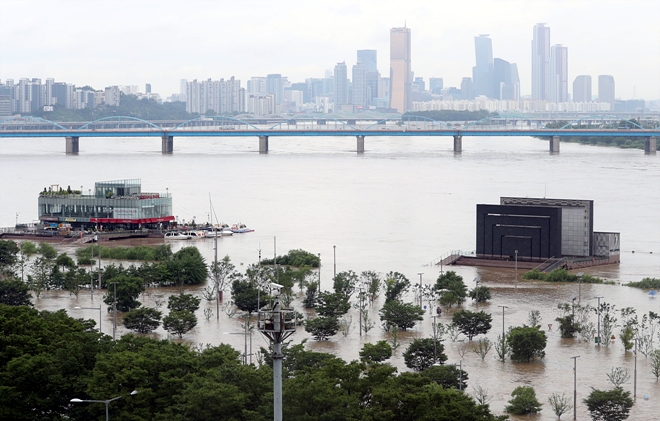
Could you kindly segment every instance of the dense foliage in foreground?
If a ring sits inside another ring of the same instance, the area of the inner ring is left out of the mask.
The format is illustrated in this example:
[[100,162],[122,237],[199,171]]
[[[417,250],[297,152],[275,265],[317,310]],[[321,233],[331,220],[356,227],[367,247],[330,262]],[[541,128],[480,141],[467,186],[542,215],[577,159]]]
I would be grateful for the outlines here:
[[[227,345],[191,347],[183,344],[130,335],[126,335],[115,343],[107,336],[94,331],[93,322],[70,318],[63,310],[55,312],[40,311],[24,306],[0,306],[0,419],[27,420],[31,421],[65,419],[77,420],[100,419],[105,411],[104,404],[70,403],[71,398],[103,400],[118,396],[125,396],[109,405],[113,420],[272,420],[272,368],[266,363],[257,366],[240,364],[238,352]],[[479,405],[469,396],[455,389],[445,389],[430,376],[416,373],[397,373],[397,369],[386,363],[346,362],[332,355],[307,351],[301,343],[287,348],[285,355],[283,390],[284,418],[288,420],[436,420],[495,421],[503,418],[492,415],[487,405]],[[267,354],[261,360],[270,361]],[[127,396],[133,390],[139,394]]]

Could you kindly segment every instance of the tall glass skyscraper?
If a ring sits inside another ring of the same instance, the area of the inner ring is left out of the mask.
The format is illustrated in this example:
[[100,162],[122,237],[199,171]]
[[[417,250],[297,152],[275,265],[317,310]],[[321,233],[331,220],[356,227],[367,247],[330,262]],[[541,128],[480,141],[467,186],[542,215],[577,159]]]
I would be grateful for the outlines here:
[[499,98],[499,92],[495,92],[494,85],[492,42],[488,35],[480,35],[475,38],[475,45],[476,65],[473,69],[473,87],[477,96],[482,95],[492,98]]
[[401,28],[392,28],[390,31],[390,108],[396,109],[400,114],[412,109],[412,82],[411,59],[411,32],[410,28],[405,27]]
[[558,103],[568,101],[568,56],[567,47],[560,45],[554,45],[551,49],[551,94],[549,99]]
[[539,100],[546,100],[550,99],[551,83],[550,46],[550,28],[546,27],[544,23],[540,23],[534,26],[532,45],[532,99]]

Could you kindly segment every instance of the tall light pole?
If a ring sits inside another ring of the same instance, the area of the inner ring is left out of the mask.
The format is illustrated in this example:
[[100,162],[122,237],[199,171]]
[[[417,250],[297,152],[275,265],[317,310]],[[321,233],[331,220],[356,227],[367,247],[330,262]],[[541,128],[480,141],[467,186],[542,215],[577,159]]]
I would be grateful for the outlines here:
[[478,275],[474,280],[475,284],[475,294],[476,304],[478,304],[479,303],[478,294],[479,289],[478,291],[479,286],[480,278]]
[[424,309],[423,308],[423,296],[422,291],[423,287],[422,280],[423,273],[418,273],[420,279],[419,290],[419,294],[420,308]]
[[74,307],[74,309],[79,310],[98,310],[99,312],[99,333],[102,333],[102,316],[101,305],[98,306],[100,307],[77,307],[79,306]]
[[18,220],[19,212],[16,212],[16,217],[15,226],[15,230],[18,224],[17,221]]
[[117,322],[116,315],[117,311],[116,304],[117,302],[116,297],[117,299],[116,290],[116,286],[117,282],[110,282],[112,283],[109,283],[114,285],[114,290],[113,309],[113,341],[117,340],[116,339],[116,334]]
[[433,325],[434,345],[434,364],[436,364],[437,360],[437,315],[433,315]]
[[318,279],[318,291],[320,294],[321,290],[321,266],[322,268],[321,261],[321,253],[318,253],[319,262]]
[[598,346],[600,347],[602,340],[600,331],[601,319],[600,299],[604,297],[601,296],[597,296],[598,304],[597,303],[598,322],[597,326],[598,326],[597,330],[598,338]]
[[274,421],[282,421],[282,362],[283,358],[282,349],[282,342],[295,332],[295,321],[293,311],[281,308],[279,296],[282,285],[271,283],[270,287],[276,291],[272,294],[274,301],[272,308],[268,310],[259,310],[257,326],[261,333],[269,339],[273,345],[273,395]]
[[515,250],[515,288],[517,288],[518,272],[518,250]]
[[101,280],[101,255],[100,234],[96,236],[98,247],[98,289],[101,289],[102,285]]
[[508,306],[500,305],[497,307],[502,307],[502,325],[503,333],[502,337],[504,341],[505,330],[504,327],[504,312],[505,308],[508,308]]
[[634,339],[635,343],[634,358],[634,388],[633,397],[635,401],[636,399],[636,392],[637,372],[637,347],[638,339],[636,336]]
[[577,419],[576,416],[577,401],[576,382],[576,360],[581,356],[573,356],[575,357],[571,357],[574,361],[574,369],[573,367],[574,375],[574,402],[573,406],[574,412],[574,416],[573,420],[575,421]]
[[333,264],[334,268],[333,275],[333,281],[335,277],[336,279],[336,245],[333,245]]
[[578,303],[580,306],[581,302],[581,279],[583,275],[583,272],[578,272],[576,275],[578,279],[579,290],[578,291]]
[[[107,400],[86,400],[75,398],[70,400],[71,403],[80,403],[84,402],[99,403],[103,403],[105,404],[106,414],[106,421],[109,421],[109,413],[108,406],[110,402],[117,400],[122,398],[124,396],[120,396]],[[133,396],[137,394],[138,392],[137,390],[133,390],[129,395],[129,396]]]

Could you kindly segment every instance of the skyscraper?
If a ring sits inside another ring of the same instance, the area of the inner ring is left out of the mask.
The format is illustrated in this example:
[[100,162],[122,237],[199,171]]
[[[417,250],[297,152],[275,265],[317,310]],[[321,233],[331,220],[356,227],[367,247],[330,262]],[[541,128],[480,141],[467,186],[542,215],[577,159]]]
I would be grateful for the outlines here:
[[575,78],[573,85],[573,102],[592,102],[592,81],[591,76],[587,75],[580,75]]
[[357,50],[357,62],[362,63],[366,68],[366,72],[377,72],[377,50]]
[[283,94],[284,90],[283,87],[283,83],[281,74],[269,74],[266,78],[266,85],[267,93],[274,94],[275,98],[275,104],[280,105],[283,100]]
[[461,83],[461,98],[465,100],[475,99],[474,98],[474,94],[473,83],[472,79],[468,77],[463,77]]
[[431,77],[429,81],[429,87],[430,91],[434,94],[440,94],[440,92],[443,88],[443,78],[435,78]]
[[568,56],[567,47],[558,44],[551,47],[551,88],[549,100],[559,103],[568,101]]
[[539,100],[548,100],[550,96],[550,43],[550,28],[546,27],[544,23],[540,23],[534,26],[532,45],[532,99]]
[[410,28],[405,27],[401,28],[392,28],[390,31],[390,108],[398,110],[397,112],[404,113],[412,108],[412,83],[411,60],[411,32]]
[[366,83],[368,87],[367,98],[367,104],[371,104],[372,99],[379,97],[378,83],[379,75],[377,68],[377,50],[357,50],[357,61],[366,67]]
[[475,95],[483,95],[490,98],[499,98],[499,89],[495,92],[494,85],[494,69],[492,47],[492,41],[488,35],[480,35],[475,38],[475,47],[476,65],[473,69],[473,83]]
[[599,75],[598,80],[598,102],[606,102],[611,105],[610,109],[612,110],[614,106],[615,98],[615,84],[613,76],[609,75]]
[[359,62],[352,67],[352,104],[359,106],[364,106],[368,105],[368,94],[369,90],[367,82],[367,68],[363,63]]
[[495,98],[502,100],[518,100],[520,95],[519,78],[516,64],[499,58],[495,58],[494,61],[494,73],[493,71],[494,88],[496,92]]
[[334,99],[335,107],[334,109],[336,113],[340,110],[342,105],[348,104],[348,90],[347,67],[344,61],[339,63],[337,63],[334,69]]

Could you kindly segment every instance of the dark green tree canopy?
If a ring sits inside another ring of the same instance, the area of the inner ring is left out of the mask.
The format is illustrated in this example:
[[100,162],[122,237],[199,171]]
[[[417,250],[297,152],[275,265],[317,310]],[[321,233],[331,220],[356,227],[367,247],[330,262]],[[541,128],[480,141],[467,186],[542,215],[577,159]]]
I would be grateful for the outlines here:
[[459,369],[460,368],[453,365],[433,365],[422,372],[422,375],[430,379],[436,383],[447,389],[452,388],[464,390],[467,388],[468,373]]
[[320,292],[317,297],[316,304],[316,311],[320,316],[337,318],[347,313],[350,309],[350,303],[348,297],[342,293]]
[[193,313],[198,310],[200,305],[201,299],[190,294],[181,293],[177,295],[171,295],[168,299],[168,309],[171,311],[188,311]]
[[389,272],[385,278],[385,303],[396,300],[401,300],[403,296],[409,289],[411,284],[406,276],[398,272]]
[[179,311],[171,311],[163,320],[163,327],[172,334],[176,334],[180,338],[186,333],[194,328],[197,324],[197,319],[195,315],[189,311],[185,310]]
[[406,366],[416,371],[424,371],[436,363],[442,364],[448,359],[444,353],[444,346],[440,343],[431,338],[424,338],[422,339],[414,339],[403,354]]
[[142,334],[151,332],[159,327],[162,314],[163,313],[153,308],[146,307],[142,308],[139,308],[129,312],[123,319],[123,323],[126,328]]
[[365,343],[363,347],[359,353],[360,359],[365,362],[370,364],[383,362],[388,359],[392,356],[392,348],[387,341],[381,340],[374,344],[370,343]]
[[511,359],[515,361],[522,361],[529,362],[535,358],[543,358],[545,354],[544,350],[546,346],[547,342],[546,334],[537,327],[532,327],[523,326],[517,327],[510,330],[507,336],[507,341],[511,350]]
[[115,299],[115,287],[112,283],[116,282],[116,292],[117,310],[121,312],[129,311],[131,309],[138,308],[141,304],[137,299],[144,290],[142,279],[122,274],[107,281],[108,291],[104,297],[104,303],[111,307]]
[[268,298],[266,294],[262,292],[260,292],[256,284],[247,280],[242,277],[236,277],[232,283],[232,299],[237,307],[243,311],[250,313],[258,310],[259,305],[264,303]]
[[537,399],[534,388],[530,386],[517,386],[511,394],[512,398],[508,401],[509,405],[505,406],[505,412],[518,415],[538,413],[541,409],[542,405]]
[[463,281],[462,277],[453,271],[447,271],[447,272],[439,276],[434,287],[436,291],[440,296],[440,303],[450,307],[455,304],[459,305],[463,303],[467,296],[467,287]]
[[403,303],[397,300],[386,302],[380,310],[380,319],[387,328],[394,326],[401,330],[406,330],[414,327],[417,321],[423,320],[424,310],[417,305],[410,303]]
[[333,336],[339,331],[339,323],[337,317],[326,317],[323,316],[310,319],[305,320],[305,331],[310,332],[316,341],[329,340],[329,337]]
[[620,386],[611,390],[604,391],[592,388],[592,391],[584,401],[587,407],[593,421],[622,421],[628,418],[630,410],[635,402],[630,396],[630,392],[624,391]]
[[17,279],[8,279],[4,280],[0,279],[0,304],[15,306],[32,306],[31,299],[29,292],[28,286],[24,283]]
[[470,342],[474,336],[481,334],[485,334],[491,329],[492,316],[483,312],[485,311],[474,312],[467,310],[462,310],[453,314],[452,321],[458,327],[461,332],[468,337]]

